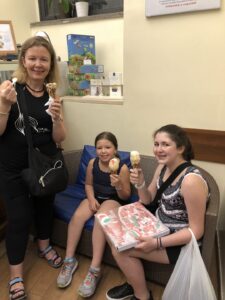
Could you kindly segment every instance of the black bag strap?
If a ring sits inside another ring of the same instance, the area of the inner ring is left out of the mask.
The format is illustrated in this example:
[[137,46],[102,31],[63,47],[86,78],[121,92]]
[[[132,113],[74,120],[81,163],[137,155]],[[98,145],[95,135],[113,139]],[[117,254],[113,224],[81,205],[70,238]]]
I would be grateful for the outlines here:
[[24,128],[25,136],[27,140],[28,145],[30,149],[34,148],[33,143],[31,130],[29,120],[27,106],[26,104],[24,92],[25,86],[21,85],[20,87],[16,82],[16,87],[18,87],[19,94],[19,98],[17,98],[18,105],[20,109],[20,110],[23,114],[24,124]]
[[152,203],[159,200],[161,196],[164,191],[174,180],[185,168],[192,165],[191,162],[185,162],[181,164],[180,164],[172,173],[167,179],[160,187],[157,191],[157,192],[154,199],[151,203]]

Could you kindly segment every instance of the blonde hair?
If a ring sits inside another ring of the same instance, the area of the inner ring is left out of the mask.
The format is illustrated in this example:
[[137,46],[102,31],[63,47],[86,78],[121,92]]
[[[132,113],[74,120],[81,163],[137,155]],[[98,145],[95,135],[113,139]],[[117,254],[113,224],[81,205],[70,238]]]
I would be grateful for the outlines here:
[[59,83],[60,79],[58,66],[55,51],[51,43],[44,38],[44,37],[39,36],[35,36],[26,40],[23,44],[21,48],[21,49],[18,62],[18,67],[16,71],[14,72],[12,76],[17,78],[17,81],[22,84],[26,83],[28,75],[26,70],[23,64],[23,60],[28,49],[29,49],[33,47],[45,47],[49,53],[51,58],[51,61],[50,70],[45,80],[46,83],[53,82]]

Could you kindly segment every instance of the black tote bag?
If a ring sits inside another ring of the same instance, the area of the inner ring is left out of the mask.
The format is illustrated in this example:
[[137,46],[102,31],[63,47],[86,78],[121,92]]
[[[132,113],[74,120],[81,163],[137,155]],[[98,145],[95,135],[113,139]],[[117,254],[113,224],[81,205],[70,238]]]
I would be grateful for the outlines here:
[[64,190],[67,186],[68,182],[68,171],[64,159],[62,152],[62,149],[58,148],[56,154],[49,156],[43,153],[37,148],[33,147],[32,136],[28,116],[26,104],[24,97],[24,91],[22,86],[20,93],[20,108],[23,113],[24,118],[25,130],[25,135],[27,139],[28,145],[28,161],[29,167],[21,171],[22,178],[29,190],[30,194],[34,196],[41,197],[57,193]]

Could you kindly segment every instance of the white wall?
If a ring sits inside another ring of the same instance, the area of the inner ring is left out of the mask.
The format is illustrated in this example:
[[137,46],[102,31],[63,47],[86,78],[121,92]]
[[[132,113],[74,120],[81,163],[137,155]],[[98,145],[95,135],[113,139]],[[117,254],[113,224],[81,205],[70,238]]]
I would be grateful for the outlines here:
[[37,8],[37,1],[39,0],[0,0],[0,20],[11,20],[12,22],[15,35],[16,39],[16,43],[21,43],[29,37],[30,37],[31,33],[30,28],[30,23],[33,22],[37,22],[39,17],[38,11]]

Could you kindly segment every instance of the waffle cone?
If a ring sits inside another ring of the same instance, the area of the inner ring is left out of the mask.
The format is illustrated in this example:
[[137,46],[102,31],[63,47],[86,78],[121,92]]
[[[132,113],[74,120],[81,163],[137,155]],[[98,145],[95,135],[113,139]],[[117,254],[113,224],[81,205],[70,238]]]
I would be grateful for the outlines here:
[[139,166],[139,164],[132,164],[133,169],[134,168],[138,168]]

